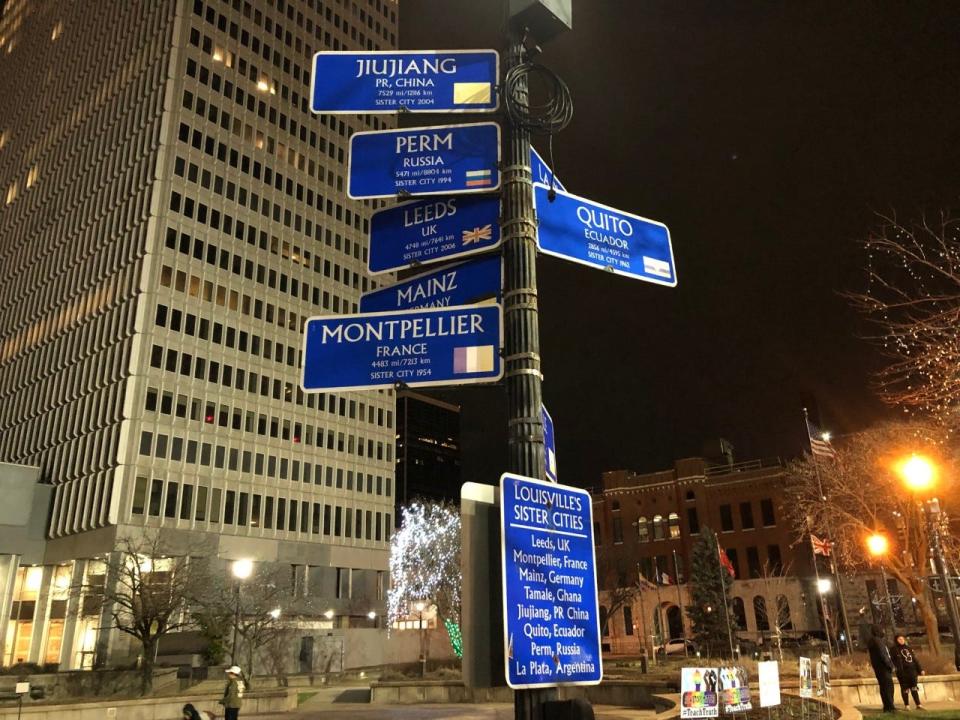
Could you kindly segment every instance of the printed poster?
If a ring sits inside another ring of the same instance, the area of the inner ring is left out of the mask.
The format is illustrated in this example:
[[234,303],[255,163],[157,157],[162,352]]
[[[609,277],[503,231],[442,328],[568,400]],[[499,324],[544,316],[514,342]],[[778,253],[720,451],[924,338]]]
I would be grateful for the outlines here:
[[688,718],[710,718],[719,716],[718,689],[718,672],[716,668],[681,668],[681,705],[680,716],[682,720]]
[[817,695],[820,696],[828,695],[830,691],[830,656],[827,654],[821,654],[819,663]]
[[770,707],[780,705],[781,700],[780,696],[779,673],[778,665],[777,661],[763,661],[758,663],[758,683],[759,689],[760,707]]
[[799,674],[800,678],[799,691],[800,698],[813,698],[813,681],[812,668],[810,658],[799,657]]
[[719,669],[719,687],[724,713],[744,712],[752,709],[747,673],[744,667],[740,666],[724,667]]

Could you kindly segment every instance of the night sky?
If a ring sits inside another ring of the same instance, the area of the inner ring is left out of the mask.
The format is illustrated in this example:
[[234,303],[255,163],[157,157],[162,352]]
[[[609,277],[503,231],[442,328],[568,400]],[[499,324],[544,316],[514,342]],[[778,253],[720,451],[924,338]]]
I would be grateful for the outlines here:
[[[555,169],[569,191],[667,224],[671,230],[679,284],[674,290],[541,256],[539,263],[545,401],[556,422],[561,483],[592,485],[608,469],[656,470],[670,467],[674,458],[701,454],[705,439],[723,437],[734,443],[738,460],[800,453],[805,443],[801,406],[817,408],[822,425],[838,433],[853,432],[894,413],[881,405],[870,388],[870,374],[883,362],[876,349],[859,338],[868,330],[838,293],[863,287],[863,252],[856,244],[873,222],[872,211],[896,208],[903,217],[955,204],[960,190],[960,52],[957,45],[960,4],[943,2],[736,2],[729,0],[574,0],[574,30],[546,45],[541,60],[567,81],[575,103],[574,122],[555,139]],[[501,48],[499,0],[401,0],[402,49]],[[494,482],[505,467],[496,439],[504,391],[491,388],[462,392],[466,479]]]

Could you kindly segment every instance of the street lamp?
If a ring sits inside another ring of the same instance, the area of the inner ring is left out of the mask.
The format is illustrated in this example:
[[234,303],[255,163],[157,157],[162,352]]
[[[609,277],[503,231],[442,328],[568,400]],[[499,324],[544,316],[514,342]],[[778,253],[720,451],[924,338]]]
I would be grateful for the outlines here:
[[[889,553],[889,540],[885,535],[875,532],[867,537],[866,542],[868,552],[876,559],[880,570],[881,578],[886,600],[886,604],[889,611],[890,625],[895,633],[896,627],[891,597],[883,563],[883,558]],[[886,613],[883,612],[884,624],[886,624]]]
[[240,622],[241,599],[240,592],[241,583],[252,575],[253,569],[253,561],[249,559],[239,559],[231,562],[231,572],[235,579],[235,609],[233,635],[233,642],[231,652],[231,661],[235,666],[237,663],[238,630]]
[[426,603],[422,601],[418,601],[414,606],[419,615],[420,646],[421,678],[425,677],[426,665],[426,657],[425,640],[423,620],[423,614],[426,607]]
[[[918,503],[928,526],[934,563],[940,581],[954,645],[954,659],[956,668],[960,671],[960,622],[954,593],[944,554],[940,526],[940,509],[939,500],[934,497],[928,497],[925,502]],[[938,478],[938,469],[934,462],[921,455],[913,454],[908,458],[903,459],[895,466],[902,478],[904,483],[916,497],[923,497],[933,490]]]
[[818,592],[822,595],[827,593],[831,591],[832,587],[832,582],[830,578],[821,578],[817,580],[817,588]]

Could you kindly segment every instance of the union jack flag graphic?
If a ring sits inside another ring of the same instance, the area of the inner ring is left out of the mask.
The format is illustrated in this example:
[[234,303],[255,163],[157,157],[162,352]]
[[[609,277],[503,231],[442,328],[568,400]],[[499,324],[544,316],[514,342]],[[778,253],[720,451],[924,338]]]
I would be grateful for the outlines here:
[[462,242],[464,246],[480,242],[483,240],[492,240],[492,224],[487,224],[487,225],[469,230],[462,230]]
[[821,539],[811,533],[810,539],[814,555],[819,554],[828,557],[831,555],[832,548],[832,544],[827,538]]

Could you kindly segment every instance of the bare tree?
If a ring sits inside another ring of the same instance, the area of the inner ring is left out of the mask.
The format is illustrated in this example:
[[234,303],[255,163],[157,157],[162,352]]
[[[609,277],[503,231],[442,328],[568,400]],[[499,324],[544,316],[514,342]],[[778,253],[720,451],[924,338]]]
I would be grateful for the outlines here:
[[633,572],[627,572],[621,569],[610,549],[601,546],[597,551],[596,561],[598,586],[604,590],[607,603],[607,611],[601,626],[601,634],[606,634],[611,618],[624,607],[632,607],[642,589],[639,580],[639,571]]
[[867,254],[867,286],[864,291],[848,294],[855,307],[867,316],[878,331],[871,338],[879,342],[890,363],[877,375],[879,393],[890,404],[932,416],[953,434],[960,430],[960,218],[942,211],[935,220],[926,217],[904,224],[894,214],[878,215],[879,222],[863,243]]
[[[928,529],[918,499],[904,488],[894,468],[898,459],[917,451],[940,457],[947,475],[953,475],[957,460],[947,455],[946,434],[941,428],[913,423],[892,423],[850,436],[835,446],[837,461],[806,456],[789,464],[786,509],[797,535],[797,543],[808,542],[809,532],[830,536],[838,565],[855,571],[878,561],[916,598],[917,609],[923,620],[932,649],[939,653],[939,639],[936,614],[926,591],[927,560],[929,546]],[[878,559],[871,558],[866,551],[866,537],[880,531],[890,540],[890,551]]]
[[780,662],[783,662],[782,644],[783,632],[793,625],[789,606],[780,602],[780,598],[784,597],[788,586],[794,580],[790,575],[790,566],[773,565],[767,560],[762,566],[760,579],[763,586],[767,607],[771,607],[771,599],[775,610],[771,614],[768,610],[767,617],[777,649]]
[[189,627],[192,623],[188,610],[189,604],[200,599],[209,589],[208,565],[201,552],[193,553],[174,547],[162,540],[159,532],[118,538],[117,549],[105,562],[105,582],[78,586],[75,590],[87,597],[87,602],[99,603],[111,620],[112,627],[136,639],[141,645],[141,693],[146,694],[152,689],[153,671],[159,642],[162,637]]

